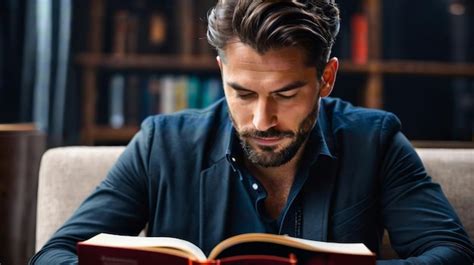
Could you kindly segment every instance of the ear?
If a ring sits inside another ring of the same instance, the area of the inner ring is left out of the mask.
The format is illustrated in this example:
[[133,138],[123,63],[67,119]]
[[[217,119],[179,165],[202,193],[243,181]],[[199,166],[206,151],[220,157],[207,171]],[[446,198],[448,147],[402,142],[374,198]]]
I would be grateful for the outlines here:
[[338,58],[334,57],[329,60],[324,69],[322,76],[320,92],[320,97],[326,97],[330,95],[334,86],[339,65]]
[[220,69],[221,73],[222,71],[222,61],[220,57],[221,56],[216,56],[216,60]]

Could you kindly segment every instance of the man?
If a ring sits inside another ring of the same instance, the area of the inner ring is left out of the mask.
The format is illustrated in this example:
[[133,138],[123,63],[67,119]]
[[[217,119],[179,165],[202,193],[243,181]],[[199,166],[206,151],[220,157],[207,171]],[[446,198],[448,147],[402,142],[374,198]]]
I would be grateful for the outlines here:
[[226,0],[219,2],[209,15],[208,40],[218,51],[217,61],[221,70],[226,98],[204,110],[190,110],[175,114],[155,116],[147,119],[107,177],[77,211],[32,260],[33,264],[75,263],[75,244],[101,232],[136,235],[148,223],[147,235],[177,237],[191,241],[207,252],[220,241],[232,235],[250,232],[278,233],[315,240],[342,242],[362,242],[375,252],[379,251],[384,227],[389,231],[393,246],[403,260],[381,261],[377,264],[473,264],[473,247],[459,220],[437,184],[432,183],[415,151],[400,131],[400,123],[394,115],[386,112],[356,108],[340,100],[326,98],[334,86],[338,65],[337,58],[328,58],[339,27],[339,12],[333,1],[280,1]]

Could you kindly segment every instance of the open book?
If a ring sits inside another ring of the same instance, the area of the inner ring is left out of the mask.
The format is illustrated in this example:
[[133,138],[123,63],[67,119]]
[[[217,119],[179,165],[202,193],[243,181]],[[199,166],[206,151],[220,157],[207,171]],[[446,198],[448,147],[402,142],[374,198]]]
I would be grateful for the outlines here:
[[336,265],[340,264],[365,265],[375,265],[375,255],[364,244],[348,243],[331,243],[314,241],[279,235],[256,233],[238,235],[227,239],[215,246],[208,257],[195,245],[187,241],[175,238],[165,237],[141,237],[100,234],[88,240],[78,243],[77,248],[80,265],[112,265],[165,264],[181,264],[185,265],[212,264],[230,265],[239,264],[273,264]]

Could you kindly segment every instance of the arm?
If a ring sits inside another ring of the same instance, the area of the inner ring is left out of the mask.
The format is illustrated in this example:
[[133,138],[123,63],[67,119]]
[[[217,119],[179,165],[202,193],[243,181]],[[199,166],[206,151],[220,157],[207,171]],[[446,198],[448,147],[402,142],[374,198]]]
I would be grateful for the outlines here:
[[76,247],[77,242],[85,240],[101,232],[117,234],[137,235],[144,227],[148,218],[148,184],[147,186],[149,148],[153,132],[153,121],[149,119],[142,124],[142,129],[134,138],[108,174],[106,178],[96,189],[81,205],[67,222],[60,228],[40,251],[31,259],[30,264],[77,264]]
[[382,198],[381,205],[384,224],[389,233],[393,249],[405,260],[377,261],[378,265],[424,264],[435,265],[450,264],[465,265],[472,265],[474,257],[474,249],[458,217],[446,198],[438,184],[432,182],[423,165],[421,160],[409,142],[399,131],[394,136],[386,151],[384,162],[381,171]]

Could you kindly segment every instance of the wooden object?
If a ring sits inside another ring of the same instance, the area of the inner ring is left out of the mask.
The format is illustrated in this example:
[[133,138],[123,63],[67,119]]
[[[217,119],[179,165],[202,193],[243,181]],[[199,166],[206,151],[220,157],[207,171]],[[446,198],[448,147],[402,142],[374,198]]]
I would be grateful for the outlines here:
[[35,130],[34,126],[30,124],[21,124],[15,125],[10,124],[6,125],[0,125],[0,215],[2,219],[0,227],[0,260],[2,264],[27,264],[30,257],[34,254],[35,246],[36,206],[38,176],[40,159],[42,154],[45,149],[45,135]]

